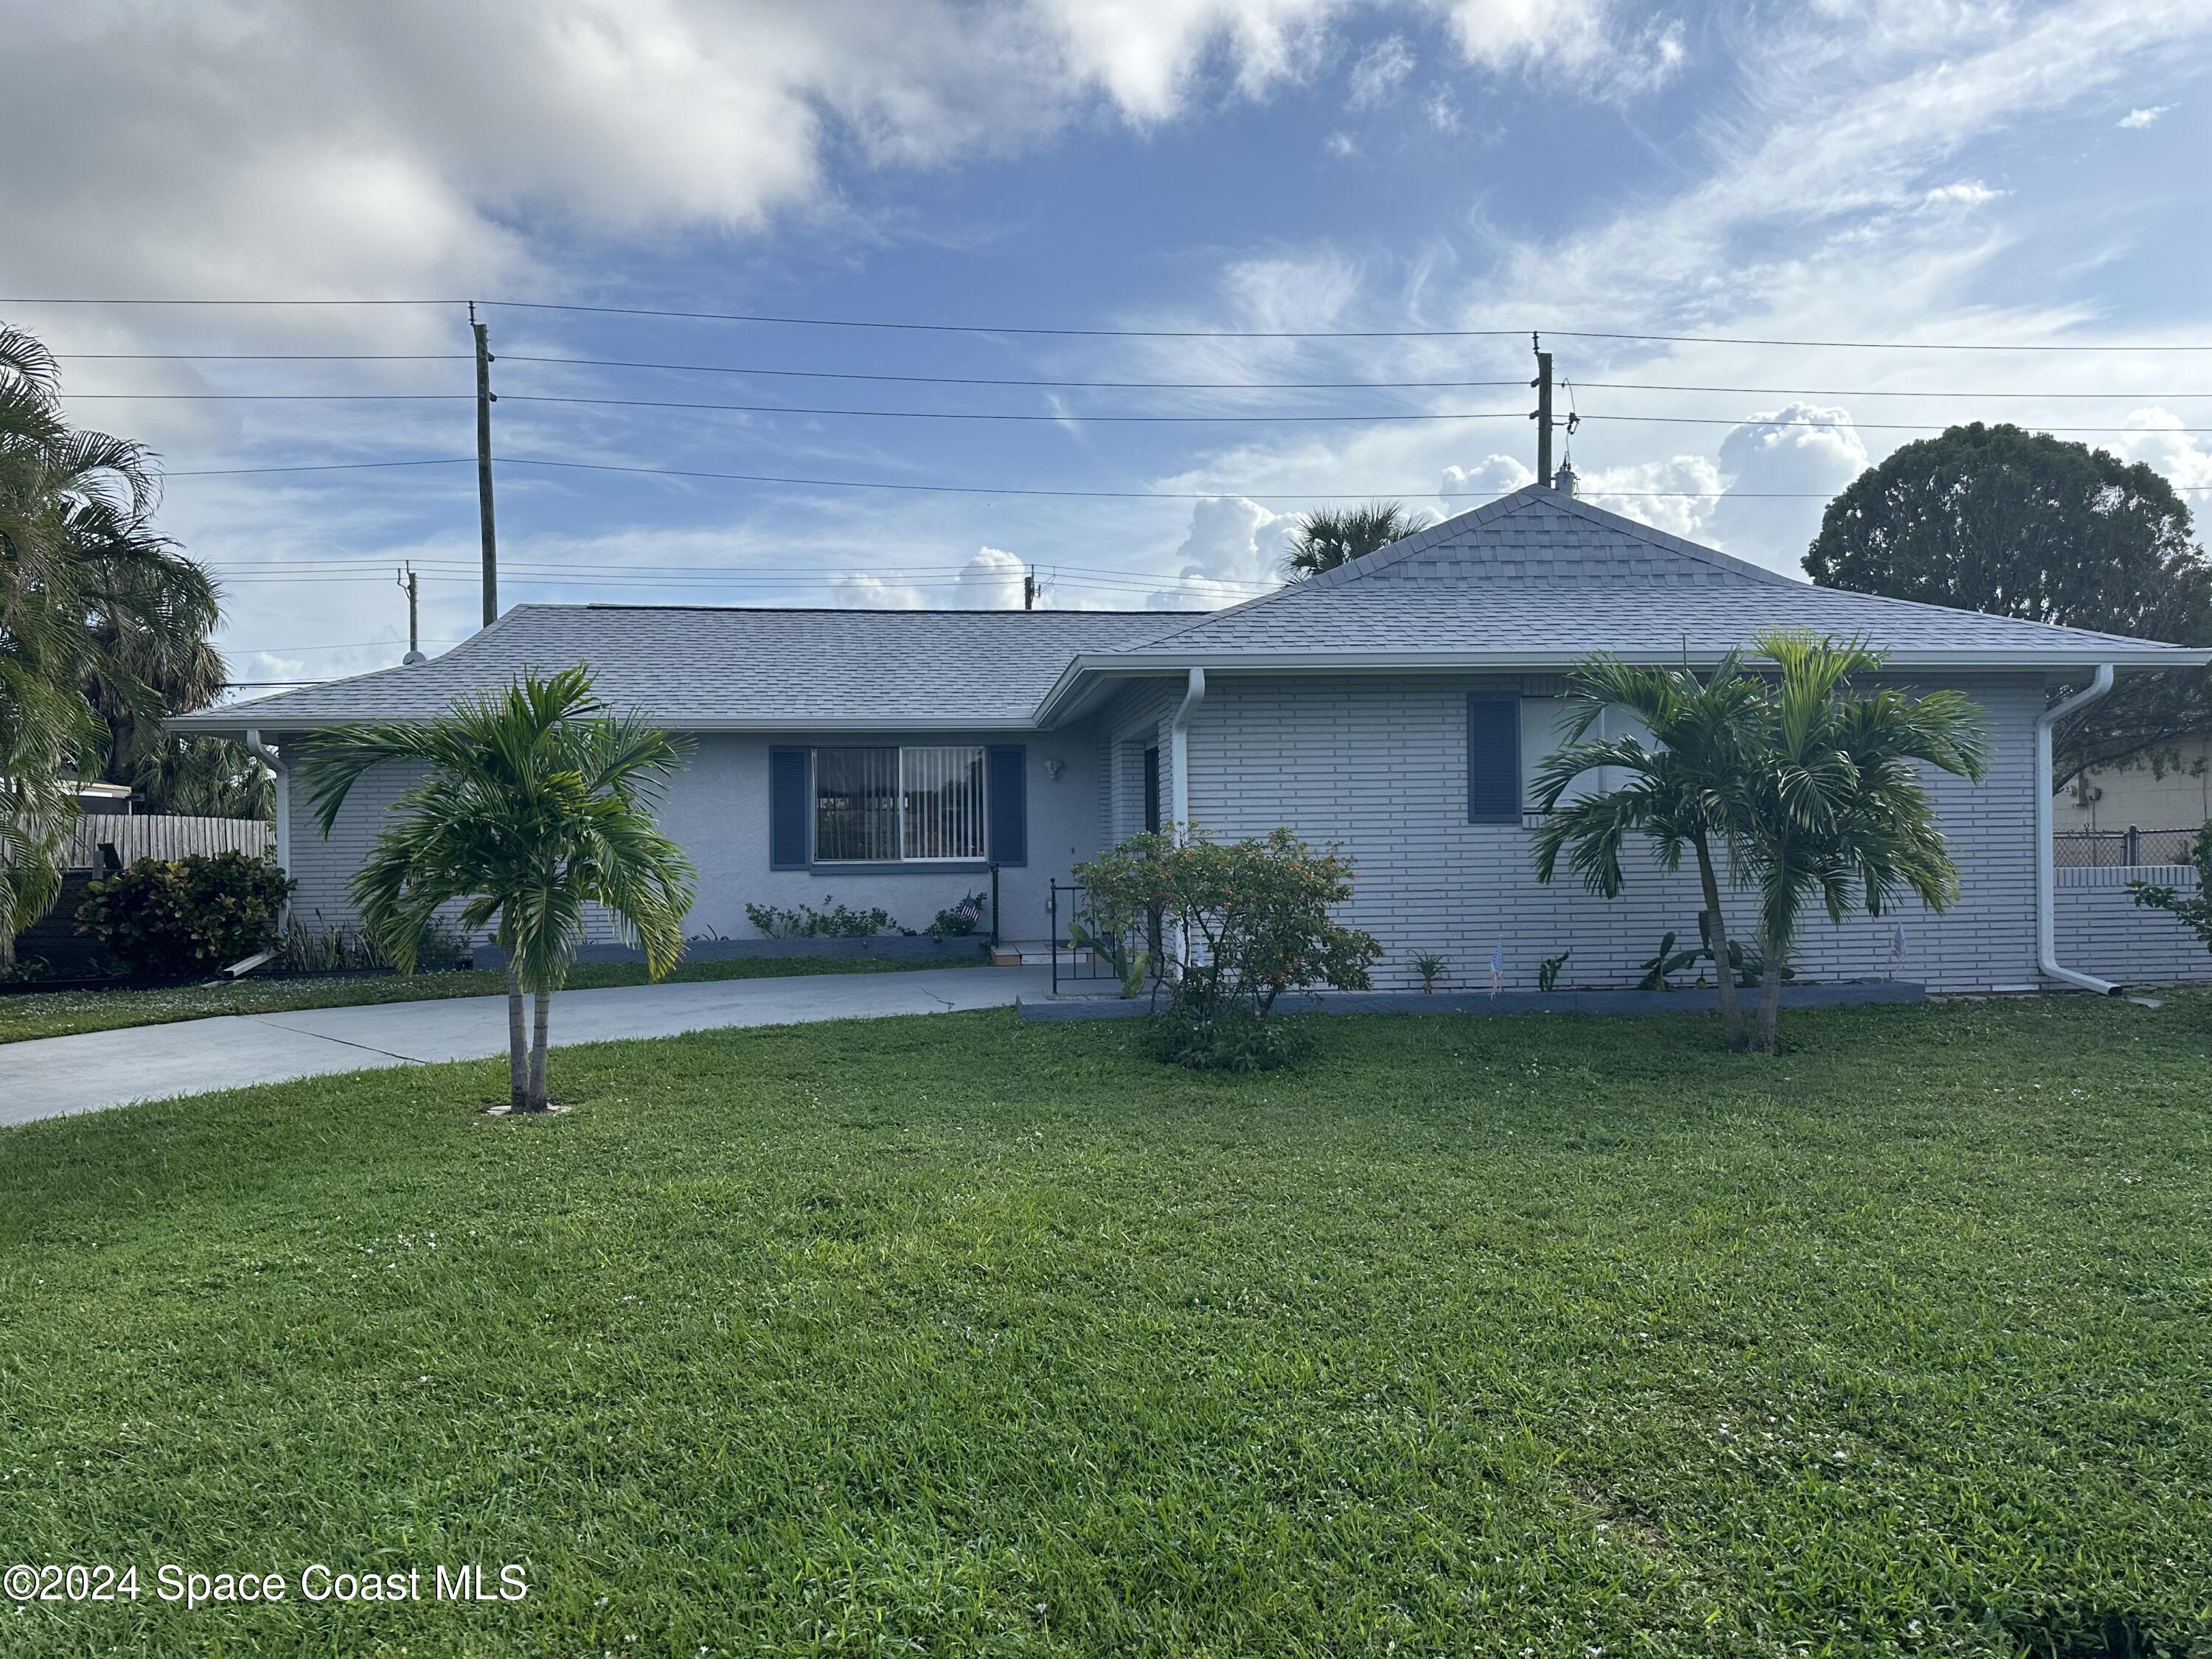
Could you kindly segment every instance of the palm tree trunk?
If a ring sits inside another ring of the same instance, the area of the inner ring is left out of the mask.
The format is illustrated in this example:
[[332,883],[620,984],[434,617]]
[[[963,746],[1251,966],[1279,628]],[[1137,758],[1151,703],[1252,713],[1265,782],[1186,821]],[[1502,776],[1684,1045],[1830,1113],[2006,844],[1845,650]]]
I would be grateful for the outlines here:
[[1708,842],[1699,835],[1694,843],[1706,910],[1711,918],[1709,942],[1713,957],[1726,1046],[1730,1053],[1743,1053],[1747,1042],[1724,917],[1722,911],[1717,875]]
[[507,1018],[510,1046],[510,1110],[518,1111],[529,1109],[527,1090],[529,1060],[524,1000],[514,952],[510,947],[507,966]]
[[543,1111],[548,1109],[546,1071],[550,991],[542,990],[534,994],[534,1020],[528,1079],[528,1110]]
[[1779,1001],[1784,981],[1784,950],[1772,940],[1763,939],[1761,946],[1764,962],[1755,1030],[1752,1046],[1757,1052],[1771,1054],[1776,1051]]

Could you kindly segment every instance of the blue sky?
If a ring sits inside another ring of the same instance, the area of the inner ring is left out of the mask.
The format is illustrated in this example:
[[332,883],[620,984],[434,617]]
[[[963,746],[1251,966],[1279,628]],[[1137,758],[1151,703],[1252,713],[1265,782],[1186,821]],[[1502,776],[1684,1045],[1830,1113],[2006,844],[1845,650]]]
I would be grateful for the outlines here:
[[[1531,372],[1525,330],[1544,329],[1586,421],[1572,446],[1587,494],[1620,509],[1793,572],[1826,495],[1921,428],[1972,417],[2080,428],[2211,499],[2212,352],[1878,350],[1594,338],[1572,332],[2018,345],[2212,343],[2206,309],[2212,7],[2135,0],[2090,5],[1807,3],[1670,8],[1526,0],[1185,0],[717,6],[683,0],[301,9],[239,0],[150,20],[123,4],[37,9],[9,24],[21,96],[0,112],[0,146],[70,162],[0,173],[0,290],[15,297],[438,297],[1038,328],[1192,331],[1212,338],[928,332],[680,320],[493,304],[504,600],[871,605],[1009,604],[1033,565],[1054,605],[1220,604],[1269,582],[1291,515],[1329,495],[1390,496],[1442,514],[1525,481],[1534,446],[1520,385],[1292,389],[1285,381],[1517,381]],[[0,313],[64,350],[74,418],[154,441],[173,468],[163,524],[225,576],[239,678],[312,678],[389,664],[404,641],[397,565],[420,569],[432,650],[475,626],[475,485],[467,465],[198,477],[209,470],[466,456],[473,442],[467,362],[127,362],[93,352],[464,353],[457,307],[10,306]],[[1024,415],[1018,422],[537,402],[539,397]],[[759,483],[521,465],[523,457],[623,467],[975,488],[966,493]],[[1194,390],[921,384],[766,374],[769,368],[829,374],[1213,383]],[[1468,416],[1466,419],[1118,424],[1073,417],[1108,414]],[[1503,330],[1499,337],[1266,340],[1222,331]],[[86,394],[374,392],[441,399],[249,401]],[[530,358],[629,359],[694,370],[582,367]]]

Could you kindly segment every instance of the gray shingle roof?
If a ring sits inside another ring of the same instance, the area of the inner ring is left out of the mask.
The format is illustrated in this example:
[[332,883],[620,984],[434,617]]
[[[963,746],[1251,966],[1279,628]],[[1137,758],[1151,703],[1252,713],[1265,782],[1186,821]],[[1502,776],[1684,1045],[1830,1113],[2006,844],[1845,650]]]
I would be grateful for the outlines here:
[[836,611],[605,605],[518,607],[469,641],[435,660],[246,702],[172,721],[181,731],[281,730],[361,719],[428,719],[462,695],[507,686],[519,673],[588,663],[609,702],[678,728],[756,730],[1024,726],[1080,713],[1124,677],[1210,668],[1561,667],[1594,651],[1647,659],[1713,657],[1776,628],[1867,639],[1904,666],[2066,671],[2102,662],[2141,668],[2204,663],[2210,653],[1810,586],[1534,485],[1310,580],[1237,606],[1194,617],[1159,612]]
[[1118,661],[1207,665],[1272,655],[1430,653],[1455,659],[1491,656],[1518,662],[1570,659],[1598,650],[1626,655],[1711,654],[1743,645],[1766,629],[1802,629],[1840,637],[1862,636],[1908,662],[2004,659],[2028,667],[2160,656],[2181,665],[2203,656],[2147,641],[1810,586],[1534,485],[1310,580],[1132,642],[1112,653]]
[[277,730],[360,720],[429,718],[465,694],[505,687],[520,672],[589,664],[599,691],[611,705],[686,729],[1021,725],[1075,655],[1112,649],[1173,625],[1182,617],[1159,612],[839,611],[602,605],[520,605],[455,649],[429,661],[236,704],[169,722],[179,731]]

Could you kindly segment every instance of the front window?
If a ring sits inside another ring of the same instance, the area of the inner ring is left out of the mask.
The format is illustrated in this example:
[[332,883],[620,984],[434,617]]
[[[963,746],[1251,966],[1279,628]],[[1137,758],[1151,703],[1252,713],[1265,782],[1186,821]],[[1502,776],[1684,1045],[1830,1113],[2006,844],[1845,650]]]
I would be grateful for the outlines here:
[[823,748],[814,750],[815,805],[814,860],[818,863],[982,860],[985,856],[984,763],[981,746],[931,746],[901,748]]

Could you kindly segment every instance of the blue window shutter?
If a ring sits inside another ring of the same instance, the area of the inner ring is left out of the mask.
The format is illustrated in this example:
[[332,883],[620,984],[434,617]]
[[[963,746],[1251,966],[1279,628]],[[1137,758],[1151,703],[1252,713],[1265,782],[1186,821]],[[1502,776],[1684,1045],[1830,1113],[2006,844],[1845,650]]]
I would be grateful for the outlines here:
[[1469,823],[1520,824],[1522,809],[1520,744],[1520,699],[1515,696],[1471,694],[1468,700],[1468,814]]
[[987,750],[988,823],[988,860],[1002,866],[1019,866],[1026,864],[1026,750],[1021,745],[993,745]]
[[769,750],[770,865],[773,869],[805,869],[810,863],[811,827],[811,756],[808,749],[798,747],[773,747]]

